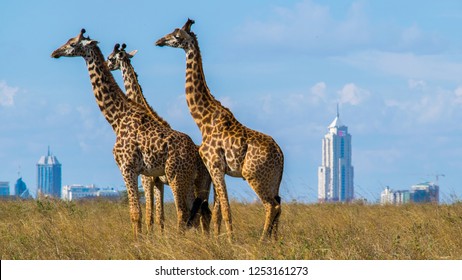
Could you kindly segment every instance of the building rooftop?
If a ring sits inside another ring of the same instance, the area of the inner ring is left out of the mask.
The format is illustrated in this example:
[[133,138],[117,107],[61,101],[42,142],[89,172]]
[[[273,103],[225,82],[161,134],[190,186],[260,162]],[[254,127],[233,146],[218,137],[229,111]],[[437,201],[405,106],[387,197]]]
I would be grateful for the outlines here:
[[338,115],[337,116],[333,121],[328,127],[329,128],[342,127],[344,126],[341,122]]
[[57,158],[53,155],[52,155],[50,151],[50,147],[48,147],[48,154],[45,156],[41,156],[37,164],[42,165],[60,165],[60,163]]
[[333,121],[328,127],[329,128],[335,128],[344,127],[344,125],[340,120],[339,116],[339,112],[338,103],[337,106],[337,113],[336,117]]

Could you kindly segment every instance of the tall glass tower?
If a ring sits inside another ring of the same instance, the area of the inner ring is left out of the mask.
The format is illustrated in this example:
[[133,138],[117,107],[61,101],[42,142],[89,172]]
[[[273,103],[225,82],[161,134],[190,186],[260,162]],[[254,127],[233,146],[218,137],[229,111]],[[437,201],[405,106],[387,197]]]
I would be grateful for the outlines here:
[[17,179],[17,180],[14,187],[15,189],[15,196],[19,197],[20,198],[26,199],[30,197],[29,190],[28,192],[27,186],[23,180],[22,181],[22,177],[21,177]]
[[354,189],[353,185],[354,169],[351,163],[352,159],[351,136],[348,132],[348,127],[342,124],[339,117],[338,107],[337,110],[337,115],[333,122],[328,127],[328,132],[324,137],[322,141],[322,163],[318,170],[318,202],[348,202],[354,199]]
[[56,157],[50,153],[50,149],[48,146],[48,154],[40,158],[37,164],[37,197],[46,196],[50,196],[58,198],[61,198],[61,165]]

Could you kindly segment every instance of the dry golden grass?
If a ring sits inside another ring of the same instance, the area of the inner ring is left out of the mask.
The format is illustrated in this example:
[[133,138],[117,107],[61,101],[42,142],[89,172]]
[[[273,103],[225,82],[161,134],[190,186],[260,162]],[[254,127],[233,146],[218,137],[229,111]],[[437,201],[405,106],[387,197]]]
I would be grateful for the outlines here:
[[204,236],[194,231],[189,231],[183,236],[176,234],[175,223],[176,219],[173,204],[166,204],[166,230],[162,237],[158,231],[137,241],[133,241],[127,205],[123,203],[102,201],[71,203],[59,201],[0,201],[0,259],[462,259],[462,203],[450,205],[408,205],[397,207],[391,206],[344,204],[307,205],[294,203],[284,204],[280,228],[280,240],[263,244],[258,242],[263,224],[263,207],[259,204],[245,204],[233,202],[232,209],[235,233],[235,240],[231,245],[224,236],[217,238]]

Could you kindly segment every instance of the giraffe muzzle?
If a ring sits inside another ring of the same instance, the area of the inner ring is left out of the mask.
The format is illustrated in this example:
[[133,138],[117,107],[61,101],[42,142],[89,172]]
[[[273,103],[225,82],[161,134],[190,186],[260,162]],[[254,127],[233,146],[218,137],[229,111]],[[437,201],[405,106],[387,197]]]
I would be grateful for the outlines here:
[[162,47],[166,45],[166,39],[164,38],[162,38],[158,40],[155,42],[156,47],[157,46],[158,46]]

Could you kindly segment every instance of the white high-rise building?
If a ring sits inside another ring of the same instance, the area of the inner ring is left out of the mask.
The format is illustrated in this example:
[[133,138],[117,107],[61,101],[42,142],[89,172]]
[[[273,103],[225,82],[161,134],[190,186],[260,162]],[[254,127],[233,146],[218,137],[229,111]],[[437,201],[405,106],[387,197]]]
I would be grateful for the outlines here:
[[333,122],[328,127],[328,132],[322,141],[322,163],[318,170],[318,202],[347,202],[353,200],[354,196],[354,187],[353,185],[354,171],[352,164],[352,157],[351,136],[348,132],[348,127],[342,124],[339,117],[338,108],[337,115]]
[[396,205],[400,205],[411,202],[410,201],[410,192],[406,190],[401,190],[395,191],[391,189],[387,186],[383,192],[382,190],[380,202],[382,205],[391,204]]

